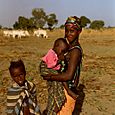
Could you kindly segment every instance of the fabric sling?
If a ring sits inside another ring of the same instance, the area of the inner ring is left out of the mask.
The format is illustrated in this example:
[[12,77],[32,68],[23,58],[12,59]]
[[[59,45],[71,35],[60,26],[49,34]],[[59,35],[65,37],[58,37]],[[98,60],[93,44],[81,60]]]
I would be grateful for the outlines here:
[[[61,110],[62,106],[65,104],[66,98],[63,85],[62,82],[53,81],[49,81],[47,82],[48,88],[48,103],[47,108],[48,112],[47,115],[56,115],[56,112],[54,111],[55,107],[58,107],[59,110]],[[47,75],[49,73],[54,73],[54,74],[58,73],[58,71],[51,69],[47,68],[47,65],[42,61],[41,60],[40,67],[40,71],[41,77],[43,75]]]

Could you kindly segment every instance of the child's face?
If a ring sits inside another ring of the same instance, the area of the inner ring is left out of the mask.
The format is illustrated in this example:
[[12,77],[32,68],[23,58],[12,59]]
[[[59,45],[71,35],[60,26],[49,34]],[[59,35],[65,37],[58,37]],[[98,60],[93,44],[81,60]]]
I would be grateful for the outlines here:
[[24,72],[22,67],[17,67],[19,68],[15,68],[11,69],[11,72],[10,73],[13,80],[20,86],[24,86],[25,80],[25,74],[26,76],[25,72]]
[[67,52],[68,48],[68,45],[62,44],[64,45],[59,46],[57,49],[57,55],[60,60],[64,60],[65,56],[63,55]]

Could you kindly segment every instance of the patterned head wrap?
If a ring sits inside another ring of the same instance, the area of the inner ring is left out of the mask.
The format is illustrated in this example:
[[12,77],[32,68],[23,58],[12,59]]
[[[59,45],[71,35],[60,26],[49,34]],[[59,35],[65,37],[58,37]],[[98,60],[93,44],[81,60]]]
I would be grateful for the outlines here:
[[81,25],[81,21],[80,18],[79,18],[75,16],[71,16],[69,17],[68,17],[67,21],[66,19],[65,27],[68,26],[73,27],[78,30],[81,30],[82,29]]

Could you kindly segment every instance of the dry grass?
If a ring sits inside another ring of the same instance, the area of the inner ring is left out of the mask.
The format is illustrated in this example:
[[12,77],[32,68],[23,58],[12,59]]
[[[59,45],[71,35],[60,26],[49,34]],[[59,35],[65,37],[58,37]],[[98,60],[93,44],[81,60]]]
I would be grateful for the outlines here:
[[[106,29],[104,30],[99,31],[87,30],[83,30],[83,31],[80,37],[80,42],[83,48],[84,53],[83,64],[82,70],[81,73],[80,83],[84,85],[85,86],[83,94],[84,94],[84,98],[81,98],[83,103],[82,108],[80,115],[115,115],[114,106],[115,108],[115,76],[114,78],[115,72],[115,29]],[[49,38],[46,39],[42,38],[33,37],[33,36],[26,38],[19,39],[7,38],[3,37],[2,32],[1,30],[0,33],[0,85],[0,115],[5,115],[6,101],[6,93],[7,89],[11,84],[12,83],[8,70],[10,60],[14,59],[15,58],[19,58],[19,57],[23,59],[26,67],[27,73],[27,79],[31,80],[35,83],[37,87],[38,97],[38,101],[42,110],[43,110],[46,104],[47,98],[47,88],[46,83],[41,77],[39,74],[38,65],[39,67],[40,58],[47,52],[49,48],[51,48],[55,39],[59,37],[63,37],[64,35],[64,30],[56,30],[52,32],[48,32]],[[80,108],[80,103],[78,103],[78,104]]]

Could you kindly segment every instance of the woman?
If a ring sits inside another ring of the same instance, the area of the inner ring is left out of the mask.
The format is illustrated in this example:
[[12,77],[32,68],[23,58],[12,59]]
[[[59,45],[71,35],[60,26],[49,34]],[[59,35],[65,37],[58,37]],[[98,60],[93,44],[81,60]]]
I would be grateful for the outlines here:
[[[79,18],[75,16],[71,16],[70,18],[69,16],[65,24],[65,38],[69,44],[69,48],[68,52],[66,56],[66,59],[68,63],[68,66],[66,72],[64,72],[60,74],[52,75],[50,74],[46,76],[44,76],[44,79],[47,80],[56,81],[67,82],[69,87],[73,92],[75,88],[76,89],[77,86],[79,81],[80,71],[80,67],[82,59],[82,49],[79,42],[79,36],[82,30],[80,18]],[[74,108],[75,104],[75,99],[74,99],[67,94],[66,90],[65,91],[66,96],[67,100],[67,101],[60,112],[59,111],[59,115],[72,115],[72,112]],[[77,96],[76,97],[77,99]]]

